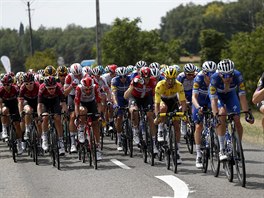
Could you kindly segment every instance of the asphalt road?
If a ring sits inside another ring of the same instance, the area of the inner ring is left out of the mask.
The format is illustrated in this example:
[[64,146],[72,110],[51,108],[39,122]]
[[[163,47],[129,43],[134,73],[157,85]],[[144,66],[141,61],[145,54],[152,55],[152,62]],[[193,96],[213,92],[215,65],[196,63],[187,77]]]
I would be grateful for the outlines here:
[[0,197],[36,197],[40,198],[45,197],[61,197],[65,198],[69,197],[110,198],[132,198],[184,197],[195,198],[228,197],[251,198],[260,198],[264,197],[264,148],[259,146],[255,146],[244,143],[244,147],[246,162],[247,180],[246,189],[240,186],[236,177],[232,183],[228,182],[222,167],[219,177],[215,178],[211,173],[210,166],[208,173],[204,174],[195,167],[195,155],[188,154],[186,144],[181,144],[181,149],[183,164],[178,167],[178,174],[166,169],[164,162],[155,161],[155,166],[143,163],[142,154],[136,149],[135,156],[131,158],[116,150],[116,147],[112,140],[106,139],[104,148],[103,159],[98,165],[98,170],[94,170],[88,163],[83,163],[78,160],[77,154],[68,154],[62,158],[60,171],[53,167],[49,156],[40,157],[40,163],[37,167],[26,154],[18,157],[17,163],[14,163],[11,157],[11,153],[4,142],[0,142]]

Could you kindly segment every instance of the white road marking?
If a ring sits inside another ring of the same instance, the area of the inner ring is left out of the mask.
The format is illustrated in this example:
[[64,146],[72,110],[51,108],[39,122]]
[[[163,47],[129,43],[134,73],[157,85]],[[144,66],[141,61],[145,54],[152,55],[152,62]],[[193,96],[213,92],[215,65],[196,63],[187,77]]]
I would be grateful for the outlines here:
[[[172,175],[167,175],[165,176],[155,176],[159,179],[163,181],[169,185],[174,190],[174,198],[186,198],[188,197],[189,191],[187,184],[178,178]],[[168,197],[164,197],[154,196],[151,198],[170,198]],[[173,198],[173,197],[169,197],[172,198]]]
[[111,159],[112,162],[118,166],[124,169],[131,169],[131,168],[127,166],[118,160],[114,159]]

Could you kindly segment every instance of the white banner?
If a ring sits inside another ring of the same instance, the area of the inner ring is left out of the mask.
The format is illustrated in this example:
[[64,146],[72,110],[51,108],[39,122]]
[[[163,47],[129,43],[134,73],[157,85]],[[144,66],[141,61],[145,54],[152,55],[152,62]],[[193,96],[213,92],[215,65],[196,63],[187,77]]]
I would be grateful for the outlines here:
[[2,56],[1,59],[1,61],[5,69],[6,73],[12,72],[11,71],[11,66],[10,59],[6,56]]

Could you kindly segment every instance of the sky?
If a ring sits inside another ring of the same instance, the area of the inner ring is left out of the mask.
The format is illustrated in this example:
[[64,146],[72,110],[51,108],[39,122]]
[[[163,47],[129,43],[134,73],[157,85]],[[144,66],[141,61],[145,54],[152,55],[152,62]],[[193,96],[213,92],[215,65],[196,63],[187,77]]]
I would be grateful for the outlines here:
[[[35,31],[42,25],[47,28],[56,27],[64,28],[70,24],[75,24],[84,27],[94,27],[96,24],[96,0],[0,0],[0,28],[5,28],[18,29],[21,21],[25,27],[29,27],[29,20],[27,8],[27,2],[30,2],[31,12],[31,21],[32,27]],[[112,24],[115,18],[128,18],[132,20],[140,16],[142,22],[138,26],[143,30],[150,30],[160,28],[161,17],[166,16],[166,13],[181,4],[185,5],[191,1],[189,0],[100,0],[100,23]],[[214,0],[191,0],[194,4],[204,5]],[[236,0],[217,0],[224,2],[230,2]]]

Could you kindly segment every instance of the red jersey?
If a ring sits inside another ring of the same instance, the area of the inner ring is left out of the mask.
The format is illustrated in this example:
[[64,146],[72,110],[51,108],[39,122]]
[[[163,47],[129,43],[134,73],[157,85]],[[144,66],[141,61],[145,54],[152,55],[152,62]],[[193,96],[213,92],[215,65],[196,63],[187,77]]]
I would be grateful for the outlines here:
[[43,103],[43,100],[48,99],[53,99],[57,97],[59,97],[61,102],[65,102],[65,97],[63,93],[62,88],[58,82],[57,85],[55,89],[55,93],[54,94],[50,94],[47,89],[44,83],[39,86],[38,99],[38,103]]
[[5,90],[3,86],[0,87],[0,97],[3,101],[3,102],[5,101],[12,100],[16,99],[19,93],[19,88],[15,85],[11,85],[10,91]]
[[90,102],[96,100],[97,103],[100,103],[101,101],[99,89],[99,86],[96,84],[93,85],[93,88],[90,95],[87,95],[85,91],[84,92],[84,88],[81,84],[76,87],[75,100],[75,102],[78,106],[80,103],[81,102]]
[[[131,93],[133,97],[138,98],[144,98],[150,95],[154,96],[155,92],[154,94],[156,83],[156,79],[154,77],[150,77],[148,84],[142,83],[140,83],[143,79],[138,75],[132,79],[131,84],[134,88]],[[135,81],[138,81],[136,84]]]
[[32,91],[31,89],[31,91],[27,89],[25,84],[23,83],[20,88],[19,97],[20,98],[32,99],[36,99],[38,97],[39,87],[40,86],[38,82],[34,82],[34,87]]

